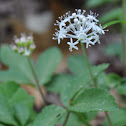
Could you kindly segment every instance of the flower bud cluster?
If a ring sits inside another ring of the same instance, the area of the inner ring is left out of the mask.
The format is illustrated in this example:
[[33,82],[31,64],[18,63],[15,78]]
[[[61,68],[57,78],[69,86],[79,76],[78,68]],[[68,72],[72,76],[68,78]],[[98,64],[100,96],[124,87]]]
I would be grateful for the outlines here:
[[[70,11],[63,15],[64,16],[59,17],[59,20],[56,20],[56,23],[54,25],[58,26],[58,30],[57,28],[53,38],[54,40],[58,40],[58,44],[60,44],[60,41],[64,39],[65,38],[69,38],[70,40],[71,41],[66,43],[69,45],[69,49],[71,52],[73,48],[77,50],[78,50],[78,47],[76,46],[79,42],[86,43],[86,48],[90,47],[91,45],[95,45],[95,43],[99,43],[100,45],[99,35],[101,34],[105,34],[105,32],[104,27],[103,29],[101,25],[102,24],[98,25],[99,20],[96,19],[96,18],[98,15],[91,12],[86,16],[84,15],[86,11],[84,10],[79,9],[75,9],[75,12],[71,14],[70,15]],[[73,42],[74,41],[76,42]]]
[[15,36],[14,38],[15,44],[12,44],[11,47],[14,51],[25,56],[30,56],[33,51],[35,50],[36,46],[34,43],[33,38],[33,36],[31,35],[27,36],[23,33],[22,33],[20,38],[18,38]]

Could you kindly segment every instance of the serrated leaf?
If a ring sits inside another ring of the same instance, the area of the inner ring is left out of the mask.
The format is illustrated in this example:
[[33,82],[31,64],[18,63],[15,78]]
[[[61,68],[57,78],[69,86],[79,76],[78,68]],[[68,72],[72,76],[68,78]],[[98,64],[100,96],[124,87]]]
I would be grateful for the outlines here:
[[[1,59],[4,64],[8,66],[10,70],[8,71],[1,71],[0,74],[3,78],[4,77],[4,79],[2,78],[0,78],[1,79],[0,81],[6,81],[8,80],[8,77],[7,80],[6,80],[4,76],[11,76],[9,77],[9,80],[11,79],[16,79],[17,82],[28,83],[35,83],[35,81],[29,65],[26,57],[18,54],[13,51],[10,47],[6,46],[2,46],[1,49]],[[12,80],[10,81],[14,81],[16,80]],[[16,74],[17,72],[17,76]]]
[[15,104],[14,107],[16,115],[16,119],[20,122],[21,126],[25,126],[30,116],[30,111],[27,106],[20,104]]
[[39,81],[39,82],[41,85],[45,84],[50,81],[53,73],[56,69],[61,61],[62,58],[61,53],[59,49],[55,47],[47,49],[44,53],[43,53],[39,56],[36,66],[36,70]]
[[105,23],[116,19],[119,20],[122,18],[122,9],[120,8],[114,8],[112,9],[108,12],[103,14],[99,19],[100,23]]
[[[126,125],[126,109],[120,109],[117,111],[112,112],[109,114],[110,120],[111,118],[112,124],[114,126],[122,126]],[[103,126],[108,126],[109,124],[107,120],[108,119],[106,119]]]
[[66,112],[66,110],[60,107],[54,106],[56,105],[53,105],[45,107],[42,111],[37,117],[33,123],[32,126],[53,126],[57,124],[60,119]]
[[[63,95],[61,98],[62,102],[67,106],[69,105],[69,102],[74,95],[80,90],[84,88],[88,88],[89,87],[89,83],[90,81],[92,82],[89,72],[90,71],[85,71],[85,73],[81,75],[74,77],[72,81],[67,85],[66,85],[64,90]],[[96,66],[92,67],[92,71],[94,78],[95,78],[109,66],[108,64],[103,64]]]
[[108,45],[105,49],[105,53],[110,56],[119,56],[121,59],[122,55],[122,47],[121,43],[112,43]]
[[78,75],[82,74],[86,71],[88,70],[88,69],[83,56],[79,55],[73,55],[69,57],[68,60],[68,67],[73,74]]
[[1,93],[0,96],[0,122],[11,125],[17,126],[17,124],[14,119],[13,114],[13,113],[10,106],[9,105],[8,101],[7,101],[6,97],[4,97]]
[[76,98],[73,102],[71,106],[69,106],[69,110],[77,112],[84,112],[99,111],[113,111],[117,110],[117,104],[116,104],[114,99],[113,96],[110,95],[106,90],[94,88],[90,88],[92,89],[88,89],[86,90]]
[[47,85],[46,86],[47,90],[50,91],[57,93],[63,94],[62,93],[66,85],[69,84],[72,79],[72,76],[68,74],[59,74],[54,76],[52,81]]

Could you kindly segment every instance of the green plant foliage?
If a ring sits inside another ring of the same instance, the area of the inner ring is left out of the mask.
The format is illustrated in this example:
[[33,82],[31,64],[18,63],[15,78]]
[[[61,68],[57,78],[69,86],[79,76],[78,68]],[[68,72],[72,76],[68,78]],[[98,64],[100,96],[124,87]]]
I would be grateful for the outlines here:
[[96,78],[96,82],[99,88],[106,89],[107,90],[111,88],[106,84],[106,74],[107,73],[103,72]]
[[54,47],[55,48],[50,48],[48,49],[43,53],[39,56],[36,66],[36,71],[38,76],[39,82],[41,85],[42,85],[50,81],[53,73],[54,72],[61,61],[62,60],[62,56],[60,50],[58,48]]
[[10,68],[9,69],[9,70],[4,71],[0,71],[0,81],[16,81],[20,83],[29,83],[33,82],[34,83],[33,75],[32,75],[29,65],[27,61],[27,58],[21,55],[15,53],[10,47],[6,46],[2,46],[1,49],[1,61]]
[[69,106],[69,110],[77,112],[84,112],[99,111],[113,111],[117,110],[117,106],[114,99],[106,90],[94,88],[90,88],[92,89],[88,89],[86,90],[81,94],[73,101],[71,106]]
[[24,105],[20,104],[15,104],[14,106],[16,115],[16,119],[19,120],[21,126],[25,126],[30,117],[30,110],[28,109],[29,108]]
[[112,3],[114,1],[112,0],[87,0],[86,3],[85,7],[90,8],[91,8],[103,5],[108,3]]
[[17,126],[23,126],[29,121],[33,119],[33,114],[35,115],[33,110],[33,106],[34,98],[31,96],[30,96],[21,88],[20,87],[17,83],[13,82],[7,82],[9,83],[0,84],[0,122],[3,122],[1,123]]
[[126,95],[126,83],[125,85],[121,85],[116,88],[117,92],[122,95]]
[[[122,126],[126,125],[126,109],[120,109],[117,111],[112,112],[108,115],[110,115],[110,118],[112,122],[113,126]],[[107,119],[106,119],[104,123],[104,126],[108,126],[109,125]]]
[[78,75],[82,74],[86,71],[88,71],[87,65],[86,64],[84,60],[84,57],[80,55],[73,55],[69,57],[68,60],[68,67],[70,70],[74,75]]
[[108,12],[103,14],[99,19],[100,21],[100,23],[104,23],[114,20],[121,20],[122,18],[122,9],[120,8],[113,8],[115,9],[111,9],[109,12],[108,14]]
[[0,122],[7,124],[13,125],[16,126],[17,124],[15,120],[14,121],[13,113],[10,106],[8,101],[7,101],[6,97],[4,97],[1,93],[0,96]]
[[[84,88],[88,88],[89,87],[88,83],[91,81],[91,77],[90,76],[89,71],[85,71],[85,73],[81,75],[74,77],[74,79],[67,85],[66,85],[63,93],[63,97],[61,97],[62,102],[67,106],[69,105],[69,101],[71,100],[72,97],[73,99],[74,95],[76,95],[77,92]],[[107,64],[101,64],[103,65],[94,66],[92,67],[92,71],[93,75],[95,78],[106,69],[109,65]]]
[[27,94],[26,91],[21,88],[18,88],[18,89],[14,94],[9,100],[10,104],[12,104],[12,105],[16,103],[25,105],[29,107],[30,108],[34,107],[33,106],[34,98]]
[[105,49],[105,53],[110,56],[117,56],[121,58],[122,56],[122,47],[121,43],[112,43],[108,45]]
[[62,92],[63,92],[65,87],[71,82],[72,78],[72,76],[68,74],[58,74],[54,76],[52,81],[47,85],[46,86],[47,90],[53,92],[62,94]]
[[58,107],[54,105],[50,105],[50,106],[45,107],[42,111],[36,118],[33,123],[33,124],[30,125],[32,126],[53,126],[57,124],[61,118],[66,112],[66,110],[60,107]]
[[118,20],[114,20],[116,21],[111,21],[107,23],[102,26],[104,29],[104,27],[108,27],[115,24],[120,23],[126,24],[126,21]]
[[109,73],[111,74],[107,74],[105,78],[106,78],[106,84],[110,87],[115,87],[119,85],[120,85],[122,80],[120,76],[114,73]]
[[122,78],[119,86],[118,84],[115,88],[117,92],[121,95],[126,95],[126,78]]
[[[1,49],[1,59],[3,63],[9,67],[9,70],[1,71],[0,72],[0,81],[2,82],[11,81],[15,81],[21,84],[35,84],[35,82],[36,82],[34,78],[30,67],[28,63],[28,61],[26,57],[18,54],[13,51],[10,47],[6,46],[2,46]],[[36,73],[37,73],[40,84],[44,84],[50,81],[54,71],[59,64],[62,58],[61,53],[59,49],[55,47],[56,48],[50,48],[40,55],[40,56],[37,62],[36,69]]]

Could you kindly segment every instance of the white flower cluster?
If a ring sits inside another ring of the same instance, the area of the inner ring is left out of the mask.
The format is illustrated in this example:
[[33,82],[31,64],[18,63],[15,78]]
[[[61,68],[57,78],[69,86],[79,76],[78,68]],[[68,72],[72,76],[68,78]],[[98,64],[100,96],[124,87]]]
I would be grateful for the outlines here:
[[18,38],[15,36],[14,38],[15,44],[12,44],[11,47],[14,51],[19,53],[25,56],[30,56],[32,52],[33,52],[36,47],[33,40],[33,36],[32,35],[26,36],[26,34],[22,33],[20,38]]
[[86,11],[84,10],[79,9],[75,9],[76,12],[75,12],[71,14],[70,15],[70,11],[63,15],[64,16],[59,17],[59,21],[57,20],[56,19],[56,24],[53,24],[59,27],[58,28],[59,30],[56,29],[56,31],[53,38],[55,40],[59,39],[58,40],[58,44],[60,44],[60,40],[65,38],[69,38],[70,40],[71,41],[66,43],[69,45],[69,49],[71,52],[73,48],[77,50],[78,50],[78,47],[76,46],[79,42],[86,43],[86,48],[90,47],[91,45],[95,45],[95,43],[99,43],[100,45],[99,34],[105,34],[105,29],[104,31],[101,25],[102,24],[98,25],[98,21],[96,18],[98,15],[91,12],[86,16],[84,15]]

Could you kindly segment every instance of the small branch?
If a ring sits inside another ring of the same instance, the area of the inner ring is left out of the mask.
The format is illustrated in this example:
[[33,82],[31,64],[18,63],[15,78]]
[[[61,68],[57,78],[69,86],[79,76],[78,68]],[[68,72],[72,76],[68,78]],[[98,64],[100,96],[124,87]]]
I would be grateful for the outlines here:
[[70,114],[69,110],[66,116],[65,120],[62,126],[66,126],[68,120],[70,115]]
[[107,112],[104,112],[108,120],[110,126],[112,126],[112,123],[110,118]]
[[28,61],[29,64],[33,75],[36,83],[36,85],[41,96],[43,103],[44,101],[44,106],[46,106],[47,105],[44,95],[42,91],[38,80],[37,77],[36,73],[32,64],[29,56],[27,57]]

